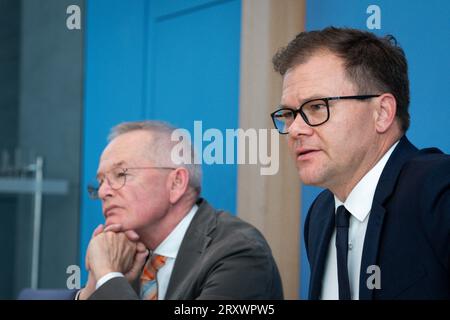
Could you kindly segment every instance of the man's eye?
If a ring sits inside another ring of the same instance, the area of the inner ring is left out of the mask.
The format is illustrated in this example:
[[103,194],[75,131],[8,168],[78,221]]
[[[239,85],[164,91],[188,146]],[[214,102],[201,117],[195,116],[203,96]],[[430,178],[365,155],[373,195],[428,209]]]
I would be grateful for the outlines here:
[[292,118],[292,112],[286,111],[287,112],[282,112],[278,114],[276,114],[276,118]]
[[120,172],[116,174],[116,177],[121,178],[125,177],[126,175],[127,177],[127,173],[125,172]]
[[314,104],[309,107],[313,110],[319,110],[324,107],[326,106],[322,104]]
[[282,115],[286,118],[292,118],[293,117],[293,113],[291,112],[286,112]]

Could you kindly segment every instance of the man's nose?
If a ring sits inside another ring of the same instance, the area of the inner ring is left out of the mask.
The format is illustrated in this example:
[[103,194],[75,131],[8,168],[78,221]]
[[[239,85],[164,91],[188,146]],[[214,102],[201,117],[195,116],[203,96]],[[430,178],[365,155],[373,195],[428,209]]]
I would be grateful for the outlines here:
[[111,186],[108,179],[105,179],[98,189],[98,195],[99,199],[103,200],[107,197],[112,195],[114,191],[111,187]]
[[313,132],[313,128],[307,124],[300,113],[298,113],[295,118],[293,122],[288,129],[289,135],[293,138],[295,138],[302,135],[311,135]]

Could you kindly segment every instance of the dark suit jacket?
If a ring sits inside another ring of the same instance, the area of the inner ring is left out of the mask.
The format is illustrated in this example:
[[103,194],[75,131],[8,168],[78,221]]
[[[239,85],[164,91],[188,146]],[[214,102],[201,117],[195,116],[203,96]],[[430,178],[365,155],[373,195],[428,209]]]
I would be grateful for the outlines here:
[[[406,137],[403,137],[386,164],[377,186],[372,205],[363,247],[360,274],[359,299],[450,299],[450,157],[437,149],[424,149],[420,151],[411,144]],[[321,293],[324,270],[328,248],[334,226],[334,214],[335,210],[334,197],[330,190],[325,190],[316,199],[309,210],[305,225],[305,241],[311,272],[309,299],[318,299]],[[381,289],[368,289],[367,281],[374,271],[366,272],[369,265],[377,265],[380,269]]]
[[[190,225],[181,244],[174,266],[167,290],[165,299],[283,299],[282,286],[278,270],[268,245],[259,231],[247,223],[222,211],[218,211],[213,208],[204,200],[200,199],[198,203],[199,208]],[[137,293],[124,278],[113,278],[96,290],[90,299],[139,299]]]

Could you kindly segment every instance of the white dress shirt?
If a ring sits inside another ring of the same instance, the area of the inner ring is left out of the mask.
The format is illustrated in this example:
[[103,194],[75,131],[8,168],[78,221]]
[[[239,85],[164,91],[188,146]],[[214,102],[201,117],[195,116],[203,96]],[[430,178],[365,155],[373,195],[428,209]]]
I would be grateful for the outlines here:
[[[160,244],[152,253],[167,257],[166,262],[157,272],[158,292],[158,300],[163,300],[165,297],[171,275],[178,252],[186,232],[190,224],[198,209],[198,205],[194,205],[189,212]],[[109,280],[113,278],[123,276],[123,274],[118,272],[110,272],[97,281],[96,288],[97,289]]]
[[[375,192],[381,174],[388,160],[398,143],[398,140],[384,155],[378,162],[357,184],[352,190],[343,204],[335,195],[335,211],[342,204],[351,214],[349,224],[349,233],[348,237],[349,241],[348,248],[348,268],[351,296],[353,300],[359,300],[359,289],[360,269],[365,235]],[[336,237],[336,230],[334,230],[331,239],[328,250],[324,272],[323,282],[321,294],[321,299],[326,300],[335,300],[339,299],[339,294],[337,270]]]

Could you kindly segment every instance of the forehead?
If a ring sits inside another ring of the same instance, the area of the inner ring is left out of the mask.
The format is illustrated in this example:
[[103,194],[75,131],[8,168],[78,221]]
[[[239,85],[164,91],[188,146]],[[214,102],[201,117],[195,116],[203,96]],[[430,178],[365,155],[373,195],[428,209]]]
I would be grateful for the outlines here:
[[144,162],[148,164],[149,160],[149,149],[151,142],[151,135],[149,132],[140,130],[141,131],[133,131],[118,136],[111,141],[104,150],[100,158],[98,171],[104,171],[118,165],[134,165],[138,164],[142,165]]
[[318,52],[311,57],[304,63],[296,66],[288,70],[283,79],[283,83],[282,104],[287,105],[295,105],[303,101],[314,98],[344,95],[350,93],[354,88],[353,84],[347,79],[342,59],[331,53],[327,52]]

